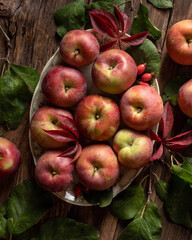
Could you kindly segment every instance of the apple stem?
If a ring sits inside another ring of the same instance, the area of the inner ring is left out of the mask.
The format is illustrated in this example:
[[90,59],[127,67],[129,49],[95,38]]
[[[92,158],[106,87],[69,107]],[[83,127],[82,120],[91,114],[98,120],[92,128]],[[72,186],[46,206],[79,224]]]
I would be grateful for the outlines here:
[[76,54],[74,55],[78,55],[80,52],[79,48],[78,50],[77,48],[74,53]]

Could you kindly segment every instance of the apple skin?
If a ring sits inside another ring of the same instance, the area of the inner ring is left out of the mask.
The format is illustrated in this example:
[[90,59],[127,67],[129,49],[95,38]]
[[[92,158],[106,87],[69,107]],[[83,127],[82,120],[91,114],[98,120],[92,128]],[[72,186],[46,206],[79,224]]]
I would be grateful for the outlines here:
[[131,56],[129,54],[122,50],[118,49],[111,49],[106,51],[105,51],[99,55],[94,64],[92,70],[92,78],[94,83],[98,89],[104,92],[112,94],[117,94],[121,93],[129,88],[135,81],[137,77],[137,66],[135,62]]
[[125,92],[121,98],[120,103],[120,109],[122,118],[125,124],[130,127],[137,130],[144,130],[149,129],[155,126],[160,120],[163,113],[163,102],[161,97],[157,92],[156,90],[149,86],[139,85],[135,85],[130,88]]
[[50,151],[48,151],[43,154],[39,159],[37,162],[35,169],[35,178],[38,184],[44,189],[48,191],[55,192],[65,191],[69,186],[72,183],[73,179],[72,173],[74,169],[74,165],[71,158],[67,157],[61,157],[62,151],[54,150]]
[[96,38],[91,32],[84,30],[71,30],[63,37],[60,43],[60,53],[63,60],[63,61],[72,66],[77,67],[77,68],[86,66],[92,63],[96,58],[99,54],[100,48],[99,44]]
[[189,80],[181,86],[181,87],[178,92],[178,103],[181,110],[184,114],[191,118],[192,118],[192,79]]
[[87,146],[82,150],[82,151],[80,156],[76,163],[76,169],[77,175],[81,183],[88,188],[94,190],[101,191],[106,189],[112,186],[117,180],[119,176],[120,171],[119,168],[119,164],[116,156],[114,152],[110,146],[105,144],[95,144]]
[[172,60],[179,64],[186,65],[192,65],[192,20],[186,19],[188,20],[183,20],[176,23],[169,29],[166,40],[167,51]]
[[74,68],[63,66],[59,65],[61,66],[55,66],[50,69],[45,76],[42,82],[42,91],[47,100],[52,104],[59,107],[70,107],[74,105],[82,99],[86,92],[87,86],[86,80],[83,75],[80,71]]
[[66,143],[57,141],[53,139],[44,132],[43,129],[46,130],[62,130],[63,128],[59,122],[58,119],[57,114],[61,115],[66,116],[72,119],[74,119],[72,115],[69,111],[62,109],[55,108],[47,106],[44,106],[37,110],[34,114],[31,120],[30,127],[31,138],[34,140],[41,146],[48,149],[53,149],[60,148],[66,145]]
[[113,136],[117,130],[120,123],[120,113],[118,105],[111,99],[100,95],[89,95],[81,100],[79,104],[77,105],[75,113],[75,117],[74,117],[78,128],[81,134],[85,137],[92,140],[101,141],[107,140]]
[[10,141],[2,137],[0,137],[0,179],[3,179],[8,177],[12,175],[16,172],[19,167],[21,160],[21,155],[19,150],[15,144],[14,144]]
[[140,168],[144,166],[148,163],[153,152],[153,145],[151,140],[148,136],[141,132],[135,130],[129,129],[122,129],[118,131],[114,137],[113,142],[113,148],[116,153],[117,153],[119,162],[124,166],[127,168],[132,169],[136,169]]

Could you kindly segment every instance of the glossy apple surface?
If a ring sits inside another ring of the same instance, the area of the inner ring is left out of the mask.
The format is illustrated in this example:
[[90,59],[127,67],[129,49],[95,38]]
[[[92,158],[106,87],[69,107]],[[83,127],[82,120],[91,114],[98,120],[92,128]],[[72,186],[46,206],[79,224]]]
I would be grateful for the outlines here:
[[112,94],[117,94],[121,93],[126,90],[135,82],[137,75],[137,67],[135,62],[131,56],[129,54],[122,50],[118,49],[110,49],[100,54],[93,65],[92,74],[93,81],[97,87],[99,89],[104,92]]
[[14,144],[10,141],[2,137],[0,137],[0,179],[2,179],[8,177],[16,172],[20,164],[21,160],[21,155],[19,150],[15,144]]
[[73,173],[74,166],[72,162],[72,159],[68,157],[61,157],[62,151],[58,151],[54,150],[55,151],[48,151],[43,154],[39,159],[37,162],[35,170],[35,178],[38,184],[43,188],[48,191],[55,192],[65,191],[69,186],[73,180],[72,171]]
[[179,64],[186,65],[192,65],[192,20],[186,19],[187,20],[183,20],[176,23],[169,29],[166,40],[167,51],[172,60]]
[[85,30],[71,30],[63,37],[60,43],[60,53],[64,62],[65,62],[72,66],[77,67],[82,67],[90,64],[95,60],[99,53],[100,47],[98,42],[96,38],[92,33]]
[[190,79],[190,80],[183,84],[179,90],[178,95],[178,103],[180,108],[184,114],[191,118],[192,118],[192,79]]
[[141,85],[135,85],[130,88],[125,92],[121,98],[120,103],[120,109],[122,118],[125,124],[130,127],[137,130],[144,130],[149,129],[153,127],[160,121],[163,111],[163,102],[160,95],[159,95],[155,89],[149,86]]
[[45,148],[52,149],[54,149],[62,147],[66,145],[66,143],[64,142],[57,141],[49,136],[46,132],[42,131],[45,130],[62,130],[63,128],[61,124],[58,119],[58,115],[66,116],[72,119],[74,119],[72,115],[69,111],[62,109],[55,108],[47,106],[44,106],[37,110],[33,116],[31,120],[30,127],[30,131],[32,139],[36,141],[39,145]]
[[119,166],[117,158],[111,147],[105,144],[93,144],[95,145],[90,145],[84,148],[83,149],[79,158],[77,161],[76,165],[76,169],[77,175],[81,183],[85,186],[90,189],[97,190],[99,191],[104,190],[112,186],[117,180],[119,176]]
[[135,169],[140,168],[146,165],[149,161],[153,151],[153,145],[151,140],[148,136],[141,132],[135,130],[129,129],[122,129],[118,131],[114,137],[113,142],[113,148],[117,154],[119,162],[124,166],[130,169]]
[[75,120],[78,128],[81,134],[85,137],[92,140],[102,141],[106,140],[110,138],[114,135],[118,128],[120,121],[120,113],[118,105],[112,100],[109,98],[98,95],[89,95],[80,101],[80,102],[77,106],[75,113]]
[[55,66],[50,69],[45,76],[42,82],[42,91],[48,101],[52,104],[59,107],[70,107],[74,105],[82,99],[86,92],[87,85],[86,80],[83,75],[80,71],[74,68],[63,66],[59,65],[61,66]]

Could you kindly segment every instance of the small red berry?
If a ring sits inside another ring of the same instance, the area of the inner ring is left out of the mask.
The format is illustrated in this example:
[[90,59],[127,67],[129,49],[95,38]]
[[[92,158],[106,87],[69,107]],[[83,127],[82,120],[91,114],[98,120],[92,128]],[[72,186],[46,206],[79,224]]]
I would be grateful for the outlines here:
[[78,184],[76,185],[75,185],[74,189],[74,193],[75,197],[77,197],[81,194],[82,190],[81,186]]
[[146,64],[144,63],[145,64],[141,64],[137,66],[138,71],[137,74],[138,75],[142,75],[140,74],[144,73]]
[[147,82],[151,80],[152,78],[152,74],[150,73],[146,73],[142,75],[141,78],[142,81]]
[[150,86],[149,83],[142,81],[140,81],[139,84],[140,85]]

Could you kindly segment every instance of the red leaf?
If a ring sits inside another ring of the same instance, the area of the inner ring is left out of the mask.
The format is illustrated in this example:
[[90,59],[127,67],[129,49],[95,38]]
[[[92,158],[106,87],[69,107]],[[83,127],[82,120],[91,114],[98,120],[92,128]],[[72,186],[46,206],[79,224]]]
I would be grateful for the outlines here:
[[184,148],[190,145],[191,143],[192,145],[192,130],[185,132],[178,135],[169,139],[164,140],[164,143],[168,149],[176,151],[177,150],[183,149]]
[[63,153],[58,156],[62,157],[68,157],[72,155],[77,152],[78,148],[78,143],[76,142],[74,146],[70,147],[62,152]]
[[114,7],[118,16],[121,26],[121,32],[122,30],[121,36],[125,35],[125,33],[127,33],[130,23],[129,17],[128,17],[126,13],[122,11],[114,4]]
[[151,139],[156,141],[157,142],[161,142],[162,140],[153,130],[149,129],[148,132],[149,136]]
[[163,138],[167,137],[170,132],[172,128],[174,119],[173,116],[172,110],[170,105],[168,101],[164,106],[163,114],[161,118],[162,136]]
[[129,47],[130,45],[134,46],[138,45],[144,42],[145,38],[146,39],[149,32],[150,31],[144,31],[146,32],[142,32],[135,35],[129,37],[121,38],[121,42],[122,41],[128,45]]
[[79,143],[78,145],[78,148],[74,157],[73,158],[73,162],[75,162],[79,157],[82,151],[82,147]]
[[115,41],[106,42],[105,44],[101,45],[100,50],[102,52],[112,48],[117,44],[117,40],[113,40]]
[[161,143],[159,147],[155,153],[151,156],[150,161],[152,161],[160,159],[163,153],[163,144]]
[[59,121],[62,125],[64,129],[66,129],[74,135],[77,140],[79,137],[78,129],[77,128],[74,120],[66,116],[62,115],[59,115],[58,113],[57,117]]
[[95,31],[103,35],[104,36],[116,38],[119,33],[119,26],[117,21],[114,15],[113,16],[110,12],[103,10],[93,10],[89,12],[89,14],[93,28]]
[[74,135],[69,132],[69,131],[64,129],[60,130],[49,130],[41,129],[46,133],[50,136],[50,137],[59,142],[67,142],[65,143],[74,141],[76,142],[77,141]]

